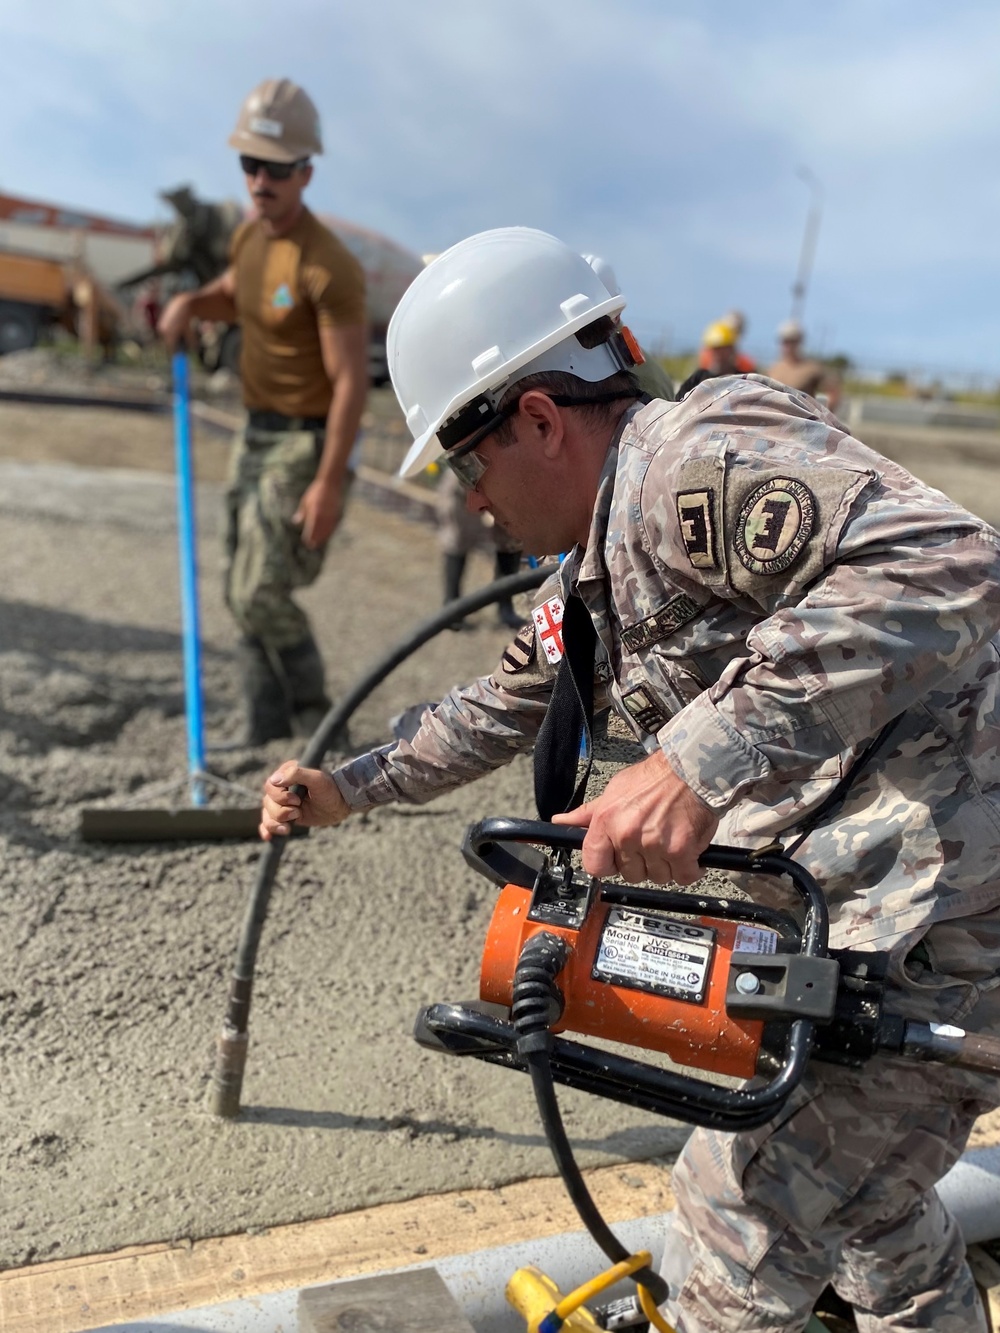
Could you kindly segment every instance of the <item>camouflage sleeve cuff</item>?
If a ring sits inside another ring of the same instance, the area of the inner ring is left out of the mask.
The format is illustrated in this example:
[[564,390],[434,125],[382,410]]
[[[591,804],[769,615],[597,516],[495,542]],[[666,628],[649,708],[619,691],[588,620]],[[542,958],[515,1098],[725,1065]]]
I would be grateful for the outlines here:
[[358,757],[332,771],[330,775],[347,802],[352,812],[358,812],[380,805],[399,801],[399,796],[386,775],[381,761],[396,745],[390,744],[380,749]]
[[721,713],[706,692],[688,704],[657,733],[658,743],[674,771],[697,796],[714,811],[722,813],[734,803],[743,791],[769,775],[773,769],[767,758],[744,738]]

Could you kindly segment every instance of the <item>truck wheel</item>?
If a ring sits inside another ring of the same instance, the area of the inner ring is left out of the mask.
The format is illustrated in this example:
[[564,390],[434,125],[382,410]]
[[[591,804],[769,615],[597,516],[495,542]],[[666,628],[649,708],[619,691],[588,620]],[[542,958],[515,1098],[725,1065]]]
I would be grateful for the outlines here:
[[12,303],[0,302],[0,355],[28,349],[36,344],[38,332],[38,317],[35,311],[28,307]]

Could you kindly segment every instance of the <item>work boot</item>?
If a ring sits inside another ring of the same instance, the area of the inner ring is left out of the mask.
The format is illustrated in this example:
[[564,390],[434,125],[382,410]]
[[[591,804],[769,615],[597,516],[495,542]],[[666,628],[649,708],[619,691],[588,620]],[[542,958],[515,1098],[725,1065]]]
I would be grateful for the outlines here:
[[246,727],[242,743],[249,747],[261,746],[272,740],[287,738],[292,735],[291,717],[287,690],[261,640],[246,636],[239,644],[238,657],[241,670],[246,717]]
[[[521,563],[521,555],[518,551],[513,553],[497,551],[495,563],[495,578],[498,579],[515,574],[519,571]],[[525,617],[518,613],[509,597],[497,603],[497,616],[499,624],[514,629],[520,628],[525,622]]]
[[279,652],[280,661],[285,677],[285,688],[290,701],[292,726],[294,735],[307,737],[313,734],[331,707],[331,701],[325,690],[325,674],[324,665],[317,645],[311,634],[307,634],[297,645]]
[[[445,554],[444,559],[444,605],[461,597],[461,584],[466,564],[467,557],[463,554]],[[451,623],[448,628],[453,631],[460,631],[470,628],[464,618],[460,618]]]

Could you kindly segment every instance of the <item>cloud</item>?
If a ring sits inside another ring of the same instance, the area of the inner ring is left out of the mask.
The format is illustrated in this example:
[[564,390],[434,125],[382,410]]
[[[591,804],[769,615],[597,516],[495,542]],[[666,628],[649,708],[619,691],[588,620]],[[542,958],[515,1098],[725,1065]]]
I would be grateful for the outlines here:
[[478,228],[517,222],[544,227],[616,264],[637,326],[688,343],[721,308],[743,304],[762,340],[787,310],[810,193],[794,172],[806,164],[824,184],[823,216],[807,315],[859,354],[982,364],[996,331],[992,305],[1000,267],[995,238],[1000,189],[994,168],[1000,119],[1000,11],[983,2],[943,8],[929,0],[852,0],[806,8],[780,0],[762,10],[654,0],[507,0],[503,7],[455,0],[377,0],[195,1],[51,0],[47,6],[9,0],[0,5],[8,120],[1,188],[142,219],[158,211],[157,190],[188,179],[207,197],[233,196],[243,188],[226,140],[242,96],[264,76],[286,74],[305,84],[320,106],[328,148],[311,191],[315,206],[377,228],[421,252],[435,250]]

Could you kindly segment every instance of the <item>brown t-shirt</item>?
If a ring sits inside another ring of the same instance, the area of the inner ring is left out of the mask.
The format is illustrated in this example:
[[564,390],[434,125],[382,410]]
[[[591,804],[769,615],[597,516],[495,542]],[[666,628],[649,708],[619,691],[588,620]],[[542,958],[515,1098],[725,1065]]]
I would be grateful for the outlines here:
[[281,238],[268,238],[256,218],[239,226],[231,243],[231,260],[235,269],[236,306],[242,331],[241,373],[244,401],[249,409],[270,410],[290,416],[326,416],[333,391],[322,360],[319,327],[354,325],[365,323],[365,285],[363,269],[343,244],[305,208],[290,232]]
[[766,372],[768,377],[788,386],[814,396],[822,384],[826,373],[822,363],[812,360],[806,360],[791,362],[782,359],[772,365]]

